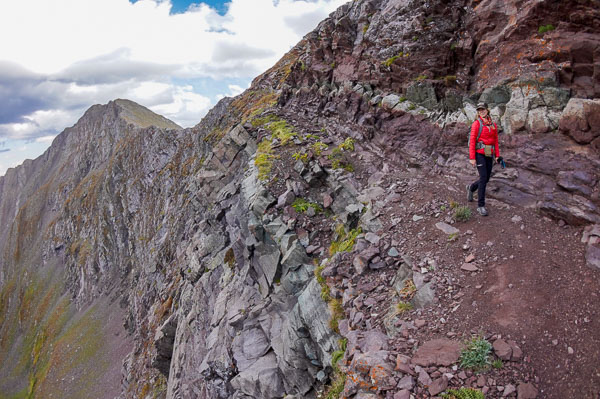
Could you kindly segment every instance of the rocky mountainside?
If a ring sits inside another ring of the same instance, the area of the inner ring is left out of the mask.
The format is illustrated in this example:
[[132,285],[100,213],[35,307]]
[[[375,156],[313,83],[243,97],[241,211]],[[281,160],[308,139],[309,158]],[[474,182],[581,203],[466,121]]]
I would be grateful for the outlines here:
[[[237,98],[221,100],[197,126],[186,130],[130,101],[118,100],[90,108],[76,125],[65,130],[42,157],[9,171],[0,181],[0,397],[141,398],[413,398],[436,397],[448,389],[477,388],[488,397],[549,398],[596,398],[600,389],[597,297],[600,290],[600,128],[600,5],[598,1],[512,1],[357,0],[340,7]],[[462,187],[475,176],[467,164],[465,142],[477,101],[487,101],[503,130],[499,145],[509,168],[496,171],[489,187],[492,217],[486,220],[465,217]],[[488,366],[472,369],[461,354],[473,333],[492,345]]]

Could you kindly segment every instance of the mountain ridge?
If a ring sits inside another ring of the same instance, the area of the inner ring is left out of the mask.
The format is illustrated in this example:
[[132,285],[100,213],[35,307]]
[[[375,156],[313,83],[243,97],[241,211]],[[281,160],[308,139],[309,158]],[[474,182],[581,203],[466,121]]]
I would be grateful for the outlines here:
[[[512,314],[527,311],[518,300],[486,319],[473,304],[479,294],[460,270],[464,248],[516,250],[496,236],[481,244],[460,225],[453,214],[460,188],[473,177],[461,150],[476,101],[487,101],[506,132],[499,143],[510,168],[497,172],[490,185],[491,208],[505,228],[525,241],[528,225],[541,226],[556,237],[576,260],[576,270],[556,269],[570,286],[597,287],[595,229],[588,227],[585,246],[578,242],[582,227],[600,222],[598,136],[594,120],[599,105],[594,58],[600,48],[591,33],[599,31],[597,2],[572,4],[575,17],[546,34],[537,31],[538,24],[562,13],[567,5],[544,0],[515,13],[519,2],[363,1],[344,4],[239,96],[222,100],[193,128],[183,129],[127,99],[91,107],[74,127],[65,129],[45,154],[0,178],[0,361],[0,390],[21,397],[190,397],[215,398],[317,397],[327,390],[358,397],[433,397],[432,386],[475,386],[479,379],[442,365],[418,366],[416,354],[432,335],[464,339],[479,325],[494,342],[521,332]],[[533,353],[546,338],[541,330],[530,329],[528,338],[511,345],[511,353],[525,352],[536,364],[509,356],[502,371],[488,371],[487,396],[496,397],[511,385],[521,397],[569,397],[584,389],[591,394],[600,383],[580,357],[558,374],[547,370],[560,357],[558,346],[546,360]],[[587,332],[597,326],[588,308],[574,309],[570,300],[551,305],[591,321],[570,337],[559,331],[571,321],[558,316],[554,325],[535,319],[575,349],[598,347]],[[502,280],[526,259],[512,262],[495,252],[498,261],[475,260],[482,284],[491,284],[495,272]],[[439,233],[418,222],[442,221],[460,227],[459,232],[437,238],[425,248],[420,241]],[[498,54],[520,48],[542,52],[507,60],[493,77],[486,74]],[[478,315],[481,322],[464,328],[452,315],[460,308]],[[512,210],[528,224],[519,230],[505,221]],[[490,231],[475,220],[468,226],[485,237]],[[560,220],[565,227],[549,227],[542,214]],[[415,309],[401,312],[397,306],[401,299]],[[515,298],[523,295],[520,284],[514,283]],[[513,32],[507,48],[502,32]],[[492,286],[509,298],[509,288]],[[563,284],[556,282],[555,291],[565,293]],[[508,76],[522,66],[522,76]],[[561,384],[557,375],[574,383]]]

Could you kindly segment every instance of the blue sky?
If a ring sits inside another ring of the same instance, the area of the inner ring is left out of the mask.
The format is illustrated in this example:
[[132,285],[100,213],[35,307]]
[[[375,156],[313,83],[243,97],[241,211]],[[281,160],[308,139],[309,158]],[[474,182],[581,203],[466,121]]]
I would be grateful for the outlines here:
[[0,37],[11,39],[0,41],[0,166],[0,177],[9,168],[20,164],[24,159],[37,157],[49,146],[55,136],[67,127],[72,126],[90,106],[119,98],[128,98],[141,104],[185,127],[194,126],[221,97],[238,95],[248,87],[252,79],[270,67],[306,34],[346,0],[208,0],[200,2],[177,0],[30,0],[0,2]]
[[[190,5],[195,3],[193,1],[179,0],[172,0],[172,6],[171,13],[182,13],[186,11]],[[227,1],[209,0],[204,2],[206,4],[216,9],[219,14],[224,15],[227,9],[226,3],[230,3]]]

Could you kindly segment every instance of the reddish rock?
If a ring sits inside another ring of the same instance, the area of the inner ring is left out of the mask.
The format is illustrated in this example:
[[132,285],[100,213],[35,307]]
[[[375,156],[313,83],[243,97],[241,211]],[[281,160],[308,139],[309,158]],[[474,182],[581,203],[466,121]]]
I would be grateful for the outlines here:
[[325,208],[329,208],[333,202],[333,198],[328,194],[323,194],[323,207]]
[[472,254],[468,255],[465,259],[465,263],[470,263],[474,261],[475,260],[475,256]]
[[402,389],[394,394],[393,399],[410,399],[410,391],[406,389]]
[[571,98],[568,103],[562,114],[559,124],[560,130],[572,137],[576,141],[581,144],[587,144],[593,141],[596,137],[600,136],[600,100],[589,100],[578,98]]
[[474,272],[480,270],[474,264],[470,263],[465,263],[461,266],[461,270],[470,272]]
[[538,392],[536,388],[530,383],[520,383],[517,390],[518,395],[517,398],[520,399],[536,399],[538,394]]
[[461,345],[457,342],[446,339],[435,339],[426,342],[418,349],[412,360],[413,364],[426,367],[434,365],[443,366],[449,366],[457,362],[460,356]]
[[510,360],[511,360],[512,353],[512,349],[510,345],[505,341],[502,339],[497,339],[493,344],[493,348],[495,353],[500,359],[509,361]]
[[448,388],[448,379],[445,375],[433,381],[429,386],[429,393],[433,396],[438,394],[442,392]]
[[512,350],[511,360],[513,361],[517,361],[521,359],[523,355],[522,351],[518,346],[516,342],[511,340],[512,341],[508,341],[508,346],[509,344]]

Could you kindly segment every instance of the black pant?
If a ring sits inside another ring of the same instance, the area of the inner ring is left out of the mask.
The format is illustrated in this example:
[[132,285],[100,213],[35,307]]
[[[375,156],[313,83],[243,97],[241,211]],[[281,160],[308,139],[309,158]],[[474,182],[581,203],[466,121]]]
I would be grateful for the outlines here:
[[478,207],[485,207],[485,196],[486,186],[491,176],[493,164],[493,157],[488,157],[480,153],[476,153],[476,164],[480,179],[473,183],[472,183],[470,187],[471,191],[478,191]]

